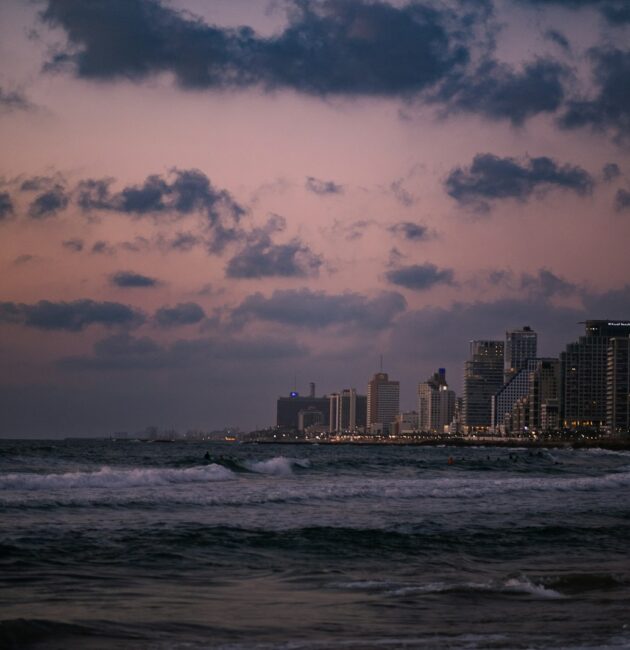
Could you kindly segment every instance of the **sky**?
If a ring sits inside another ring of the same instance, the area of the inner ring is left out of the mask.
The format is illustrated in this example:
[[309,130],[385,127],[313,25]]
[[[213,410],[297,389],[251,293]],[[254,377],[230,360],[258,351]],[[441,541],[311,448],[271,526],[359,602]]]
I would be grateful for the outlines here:
[[379,365],[401,384],[401,409],[415,409],[417,385],[442,366],[458,392],[470,339],[504,339],[505,330],[529,325],[539,333],[539,354],[555,357],[582,332],[584,319],[630,319],[630,3],[618,0],[2,0],[0,16],[0,435],[14,437],[103,435],[154,426],[210,430],[234,425],[246,430],[274,425],[276,397],[316,382],[318,395],[355,386],[362,394]]

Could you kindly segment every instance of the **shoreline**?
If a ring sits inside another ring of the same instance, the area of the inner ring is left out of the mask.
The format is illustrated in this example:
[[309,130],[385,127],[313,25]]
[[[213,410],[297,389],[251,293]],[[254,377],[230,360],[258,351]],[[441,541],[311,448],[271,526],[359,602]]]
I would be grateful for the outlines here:
[[423,446],[442,447],[481,447],[544,449],[604,449],[612,451],[630,451],[630,438],[624,439],[578,440],[553,440],[537,441],[510,439],[506,440],[480,439],[471,440],[460,438],[458,439],[436,439],[407,441],[393,440],[389,441],[385,440],[377,441],[342,440],[258,440],[242,441],[242,444],[295,445],[336,446],[408,446],[419,447]]

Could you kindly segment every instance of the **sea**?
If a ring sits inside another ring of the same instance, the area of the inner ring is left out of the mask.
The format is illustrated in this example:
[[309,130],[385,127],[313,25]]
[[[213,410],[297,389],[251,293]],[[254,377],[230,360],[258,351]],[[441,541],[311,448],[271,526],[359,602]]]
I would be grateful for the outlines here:
[[316,650],[331,649],[562,649],[630,648],[630,453],[588,449],[467,448],[418,446],[296,445],[88,440],[51,441],[0,440],[0,649]]

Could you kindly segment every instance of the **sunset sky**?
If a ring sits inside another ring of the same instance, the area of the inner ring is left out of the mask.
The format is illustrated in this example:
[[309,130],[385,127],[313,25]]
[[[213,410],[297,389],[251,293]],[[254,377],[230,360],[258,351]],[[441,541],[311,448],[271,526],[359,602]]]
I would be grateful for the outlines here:
[[232,425],[248,429],[274,424],[276,397],[316,381],[318,395],[353,386],[363,393],[383,354],[384,370],[401,382],[401,408],[416,408],[416,385],[442,366],[458,393],[470,338],[503,338],[506,329],[530,324],[539,334],[539,353],[554,356],[579,335],[585,318],[630,318],[630,4],[624,0],[431,0],[417,2],[352,0],[3,0],[0,4],[0,414],[1,436],[93,435],[148,426],[209,429]]

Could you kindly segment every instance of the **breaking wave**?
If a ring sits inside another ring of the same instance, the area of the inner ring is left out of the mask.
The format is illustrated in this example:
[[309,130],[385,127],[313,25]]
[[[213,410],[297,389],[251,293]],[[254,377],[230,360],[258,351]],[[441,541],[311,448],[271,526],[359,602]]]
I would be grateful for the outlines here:
[[465,582],[459,583],[437,582],[430,582],[422,584],[398,584],[393,582],[372,580],[340,583],[333,586],[345,590],[381,593],[389,597],[404,597],[416,595],[446,593],[444,592],[497,593],[530,596],[543,599],[555,599],[564,597],[562,593],[549,587],[526,576],[522,575],[515,577],[511,577],[499,582]]
[[150,468],[116,469],[108,467],[102,467],[97,471],[48,474],[16,473],[0,476],[0,488],[19,490],[38,490],[92,488],[126,488],[156,486],[163,486],[184,483],[201,483],[211,481],[222,481],[234,478],[234,473],[228,469],[219,465],[210,465],[183,469],[162,469]]

